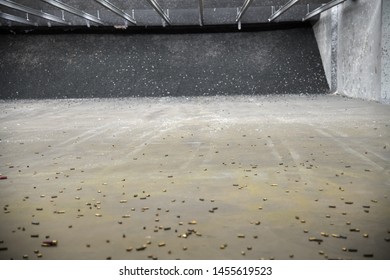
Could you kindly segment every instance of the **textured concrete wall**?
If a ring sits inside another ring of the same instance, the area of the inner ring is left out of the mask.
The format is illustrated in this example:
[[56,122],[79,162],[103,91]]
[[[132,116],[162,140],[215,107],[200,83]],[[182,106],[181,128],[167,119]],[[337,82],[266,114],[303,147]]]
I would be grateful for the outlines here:
[[337,58],[338,36],[338,11],[337,7],[329,11],[324,12],[322,15],[322,20],[317,22],[313,27],[315,35],[318,45],[323,63],[324,70],[326,74],[327,81],[331,91],[336,93],[337,89]]
[[[382,37],[382,0],[347,0],[346,2],[322,14],[320,20],[315,24],[314,29],[328,79],[329,82],[333,79],[330,70],[336,61],[337,78],[337,92],[352,97],[385,102],[381,92],[381,65],[382,49],[381,45]],[[332,13],[337,13],[337,41],[331,40],[334,35],[331,30],[332,24]],[[330,50],[332,43],[336,50],[336,60],[332,61],[331,50]],[[326,47],[321,45],[326,43]]]
[[332,27],[331,14],[328,10],[327,12],[322,13],[321,18],[313,27],[318,46],[323,64],[324,71],[326,75],[327,81],[329,86],[331,86],[331,71],[332,67],[331,58],[331,49]]
[[382,62],[381,93],[381,97],[384,102],[390,104],[390,46],[390,1],[386,0],[383,1],[382,14]]

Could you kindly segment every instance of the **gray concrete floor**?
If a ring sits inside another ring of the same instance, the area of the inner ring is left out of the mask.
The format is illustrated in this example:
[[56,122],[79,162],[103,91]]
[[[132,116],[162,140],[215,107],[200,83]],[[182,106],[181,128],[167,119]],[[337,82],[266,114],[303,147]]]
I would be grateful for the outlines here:
[[[337,96],[310,96],[173,98],[137,99],[24,100],[0,102],[0,173],[8,178],[0,181],[0,249],[0,258],[59,259],[258,259],[262,258],[289,259],[390,259],[390,128],[390,107],[376,103],[349,99]],[[41,247],[42,240],[58,240],[57,247]]]

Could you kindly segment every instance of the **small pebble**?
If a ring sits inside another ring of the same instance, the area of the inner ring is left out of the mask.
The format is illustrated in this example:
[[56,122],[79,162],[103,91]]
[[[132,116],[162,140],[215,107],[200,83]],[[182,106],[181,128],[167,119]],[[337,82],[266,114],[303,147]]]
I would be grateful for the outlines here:
[[238,234],[237,237],[240,238],[245,238],[245,235],[243,234]]
[[157,244],[159,245],[157,246],[162,247],[166,245],[165,242],[161,242]]

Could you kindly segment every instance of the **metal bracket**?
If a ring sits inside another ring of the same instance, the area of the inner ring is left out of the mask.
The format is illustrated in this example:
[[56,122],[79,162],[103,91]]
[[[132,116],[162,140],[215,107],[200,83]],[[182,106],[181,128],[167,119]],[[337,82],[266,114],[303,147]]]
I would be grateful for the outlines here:
[[154,0],[147,0],[150,4],[155,10],[162,18],[169,26],[171,23],[169,16],[165,13],[159,4]]
[[305,21],[325,11],[329,9],[346,1],[347,0],[334,0],[318,8],[307,14],[306,15],[302,20],[303,21]]
[[57,0],[39,0],[56,7],[60,9],[64,10],[75,15],[83,18],[87,20],[101,25],[105,25],[105,23],[98,18],[83,11],[77,9],[67,4],[61,2]]
[[274,20],[278,17],[280,16],[293,6],[299,2],[301,0],[291,0],[288,2],[274,13],[271,16],[268,20],[270,22]]
[[28,18],[28,14],[29,14],[58,23],[68,25],[72,24],[68,22],[67,22],[62,19],[58,17],[26,6],[20,4],[12,1],[4,0],[0,0],[0,5],[19,11],[25,12],[27,15],[27,20],[29,20]]
[[109,10],[123,18],[129,22],[135,25],[136,25],[136,20],[134,19],[134,15],[133,17],[128,14],[122,10],[117,7],[113,4],[106,0],[94,0]]
[[239,12],[236,18],[236,22],[239,22],[242,17],[246,11],[253,0],[245,0],[245,1],[243,5],[239,11]]
[[5,13],[0,12],[0,18],[2,18],[11,21],[24,24],[35,26],[38,26],[38,23],[29,21],[29,20],[16,16]]

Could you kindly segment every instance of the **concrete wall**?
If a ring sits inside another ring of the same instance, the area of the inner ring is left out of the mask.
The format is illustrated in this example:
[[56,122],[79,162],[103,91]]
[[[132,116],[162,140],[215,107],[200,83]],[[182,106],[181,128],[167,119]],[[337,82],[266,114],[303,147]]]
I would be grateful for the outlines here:
[[[348,0],[347,1],[322,14],[319,21],[313,27],[321,54],[327,79],[330,85],[336,85],[336,88],[330,87],[334,91],[352,97],[379,101],[385,103],[389,101],[388,94],[381,90],[387,87],[382,81],[381,85],[382,73],[382,0]],[[390,4],[386,2],[386,7]]]
[[383,1],[382,14],[382,65],[381,88],[381,98],[385,103],[390,104],[390,52],[389,54],[390,46],[390,1],[386,0]]

